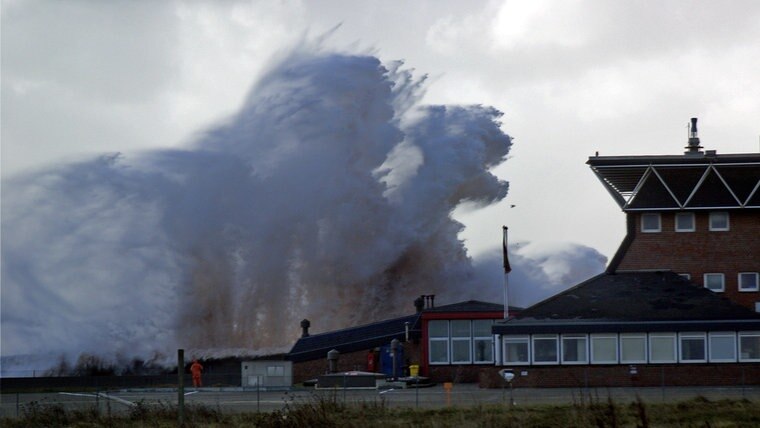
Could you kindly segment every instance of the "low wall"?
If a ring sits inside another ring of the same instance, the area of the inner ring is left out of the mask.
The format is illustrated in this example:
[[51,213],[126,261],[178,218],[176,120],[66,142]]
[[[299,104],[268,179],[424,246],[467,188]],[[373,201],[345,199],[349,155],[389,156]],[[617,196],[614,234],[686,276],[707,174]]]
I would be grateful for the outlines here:
[[[729,386],[760,385],[760,364],[680,364],[678,365],[665,365],[563,366],[541,367],[532,366],[512,368],[515,375],[513,387],[640,387],[663,386]],[[479,386],[485,388],[501,388],[505,383],[497,372],[504,367],[490,367],[479,371]]]

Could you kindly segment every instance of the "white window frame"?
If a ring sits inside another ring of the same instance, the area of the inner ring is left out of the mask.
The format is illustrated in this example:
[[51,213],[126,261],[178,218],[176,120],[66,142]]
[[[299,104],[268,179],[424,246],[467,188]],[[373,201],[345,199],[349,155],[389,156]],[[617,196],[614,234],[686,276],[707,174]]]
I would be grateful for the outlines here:
[[[737,349],[737,343],[736,334],[733,332],[710,332],[708,336],[709,341],[708,346],[708,357],[710,362],[716,362],[720,363],[727,362],[736,362],[738,354]],[[714,344],[714,340],[719,338],[730,338],[732,342],[731,348],[733,352],[733,358],[718,358],[713,356],[715,347]]]
[[[657,233],[661,232],[662,228],[662,221],[660,213],[643,213],[641,216],[641,229],[642,233]],[[656,229],[654,228],[645,228],[645,218],[657,218],[657,225]]]
[[[738,288],[739,292],[753,292],[760,291],[760,275],[756,272],[739,272],[737,276]],[[755,284],[753,288],[749,288],[743,287],[743,276],[753,276]]]
[[[449,320],[449,334],[451,339],[450,350],[450,358],[451,364],[472,364],[473,361],[472,324],[471,320],[456,319],[454,320]],[[454,345],[455,342],[466,342],[466,348],[468,351],[468,359],[464,360],[455,360]],[[468,322],[468,332],[467,336],[454,336],[454,329],[452,324],[456,322]]]
[[[471,352],[472,358],[474,364],[483,364],[494,363],[495,354],[494,349],[494,337],[490,333],[490,327],[489,330],[489,334],[486,336],[475,336],[475,322],[481,322],[490,321],[490,324],[493,325],[493,320],[489,319],[478,319],[471,321],[471,329],[473,338],[472,341],[472,348]],[[476,342],[486,342],[490,347],[490,351],[491,358],[487,360],[476,360]]]
[[[680,213],[676,213],[674,220],[674,228],[675,232],[694,232],[696,229],[696,221],[695,216],[693,212],[684,212]],[[679,227],[679,218],[685,218],[687,217],[691,219],[691,227],[687,228]]]
[[760,362],[760,355],[758,355],[759,358],[742,357],[741,339],[746,337],[757,338],[757,340],[760,340],[760,331],[754,331],[752,332],[739,332],[738,335],[737,342],[739,362]]
[[[503,365],[511,366],[524,365],[530,365],[532,360],[531,359],[531,338],[527,334],[522,336],[504,336],[502,340],[502,359]],[[527,358],[525,361],[521,361],[507,362],[507,344],[525,344],[527,349]]]
[[[678,363],[703,363],[707,362],[708,357],[708,353],[707,338],[706,333],[695,333],[691,332],[687,333],[678,333]],[[694,339],[698,339],[702,341],[703,354],[704,358],[698,359],[691,359],[687,360],[684,356],[684,351],[683,340],[692,340]]]
[[[678,344],[677,337],[676,333],[652,333],[648,335],[648,355],[649,363],[655,364],[670,363],[676,363],[678,359],[679,349]],[[655,349],[652,342],[656,339],[670,339],[672,344],[673,353],[672,355],[672,359],[664,359],[658,360],[654,358],[652,354]]]
[[[715,292],[724,292],[725,290],[725,274],[721,273],[705,273],[703,276],[703,286],[709,290]],[[720,289],[716,289],[710,288],[708,286],[708,277],[719,277],[721,281],[721,285]]]
[[[709,231],[730,231],[730,217],[728,212],[720,211],[722,212],[709,212]],[[725,227],[718,227],[713,224],[714,217],[716,217],[719,215],[725,215],[726,225]]]
[[[451,347],[449,342],[450,336],[450,328],[448,320],[429,320],[428,323],[428,361],[430,365],[449,365],[451,360]],[[446,361],[432,361],[432,342],[441,342],[445,344],[446,348]],[[430,324],[434,322],[441,322],[446,323],[446,327],[447,333],[445,337],[434,337],[430,335]]]
[[[579,365],[588,364],[589,360],[589,343],[588,336],[583,334],[562,334],[560,341],[560,357],[562,365]],[[583,340],[583,348],[584,358],[577,360],[565,360],[565,340]]]
[[[619,360],[620,356],[618,334],[591,334],[589,342],[589,352],[590,360],[591,364],[617,364]],[[594,344],[596,341],[609,340],[611,339],[614,341],[614,345],[613,349],[615,354],[614,359],[610,360],[606,360],[598,358],[595,354],[594,349]]]
[[[532,364],[537,365],[555,365],[559,364],[560,355],[559,336],[555,334],[543,334],[539,335],[535,335],[531,336],[531,347],[530,351],[531,355],[531,360]],[[554,340],[556,358],[551,361],[536,361],[536,341],[542,341],[545,340]]]
[[[649,354],[649,345],[646,333],[621,333],[618,340],[619,348],[618,352],[619,358],[621,363],[627,364],[636,363],[647,363],[647,359]],[[643,346],[643,359],[624,359],[623,350],[623,342],[628,339],[638,339],[642,340]]]
[[691,279],[691,274],[687,273],[680,273],[678,275],[690,281]]

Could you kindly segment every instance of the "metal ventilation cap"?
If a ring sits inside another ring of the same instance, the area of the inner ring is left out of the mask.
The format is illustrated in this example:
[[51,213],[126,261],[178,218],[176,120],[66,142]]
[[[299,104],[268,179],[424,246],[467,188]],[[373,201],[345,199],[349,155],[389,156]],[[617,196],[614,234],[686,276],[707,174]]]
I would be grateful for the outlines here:
[[687,155],[695,155],[702,154],[701,149],[704,147],[700,145],[700,140],[698,136],[697,123],[698,118],[691,118],[691,122],[689,128],[689,133],[688,144],[685,148],[687,149],[685,153]]

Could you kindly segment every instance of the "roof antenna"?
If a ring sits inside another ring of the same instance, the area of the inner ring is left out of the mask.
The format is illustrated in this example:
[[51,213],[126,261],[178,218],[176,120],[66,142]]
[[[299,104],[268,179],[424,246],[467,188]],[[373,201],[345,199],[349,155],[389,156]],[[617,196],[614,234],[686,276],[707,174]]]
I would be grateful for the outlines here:
[[691,121],[689,133],[688,145],[685,148],[688,150],[684,154],[691,155],[695,155],[702,154],[701,149],[704,147],[700,145],[700,140],[698,136],[697,123],[698,118],[691,118]]

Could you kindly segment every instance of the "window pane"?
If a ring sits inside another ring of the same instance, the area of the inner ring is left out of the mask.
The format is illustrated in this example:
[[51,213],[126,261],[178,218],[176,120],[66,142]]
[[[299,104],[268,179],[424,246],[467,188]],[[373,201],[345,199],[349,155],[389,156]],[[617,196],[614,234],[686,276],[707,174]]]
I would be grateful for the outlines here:
[[562,362],[587,362],[586,349],[586,337],[582,338],[562,338]]
[[473,320],[473,337],[488,337],[492,335],[491,329],[493,324],[493,320]]
[[430,340],[430,363],[448,363],[448,340]]
[[740,360],[746,361],[747,360],[760,360],[760,335],[754,336],[740,336]]
[[642,214],[641,220],[642,224],[642,232],[656,232],[660,231],[660,214]]
[[639,362],[646,361],[646,342],[644,336],[628,337],[622,336],[620,337],[621,349],[621,362]]
[[736,344],[734,335],[718,336],[714,336],[710,335],[710,361],[721,360],[725,360],[736,361]]
[[592,353],[592,363],[603,363],[608,362],[617,363],[617,341],[615,337],[592,337],[591,339]]
[[465,337],[469,338],[471,334],[470,331],[470,320],[451,320],[451,331],[452,329],[451,336],[454,337]]
[[504,340],[504,359],[505,363],[529,363],[528,343],[528,339],[513,339],[513,340]]
[[448,321],[442,320],[433,320],[428,323],[429,335],[431,337],[443,337],[448,338]]
[[705,339],[702,337],[681,337],[681,361],[703,361],[706,359],[705,350]]
[[719,292],[724,291],[724,275],[721,273],[708,273],[704,275],[704,287],[709,289],[713,291]]
[[729,230],[729,218],[728,213],[722,212],[714,212],[709,214],[709,230]]
[[558,362],[557,340],[554,338],[534,338],[534,362]]
[[676,360],[674,336],[650,336],[650,358],[651,362],[672,362]]
[[474,342],[475,362],[493,362],[493,345],[491,339],[475,339]]
[[739,290],[746,291],[758,291],[758,273],[754,272],[748,272],[746,273],[739,273]]
[[456,340],[452,339],[452,362],[471,362],[470,353],[470,340]]
[[695,231],[694,218],[694,213],[678,213],[675,217],[675,227],[676,231]]

